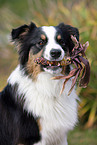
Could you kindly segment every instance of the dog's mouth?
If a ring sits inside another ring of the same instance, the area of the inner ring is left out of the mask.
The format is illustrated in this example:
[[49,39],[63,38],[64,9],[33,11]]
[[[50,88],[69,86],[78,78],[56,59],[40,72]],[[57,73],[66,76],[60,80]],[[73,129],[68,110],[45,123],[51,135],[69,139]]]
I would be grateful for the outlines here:
[[54,68],[63,66],[61,65],[61,61],[54,61],[48,60],[42,57],[37,58],[35,59],[35,63],[42,65],[44,67],[53,67],[51,68],[55,67]]
[[53,67],[51,68],[56,67],[60,67],[65,66],[71,64],[70,60],[69,59],[68,60],[66,56],[66,60],[64,56],[64,59],[59,61],[55,60],[54,61],[48,60],[42,57],[38,57],[40,58],[36,58],[34,62],[41,65],[45,67]]
[[46,69],[55,71],[61,68],[63,67],[61,66],[59,62],[57,66],[57,63],[54,61],[52,61],[51,64],[47,65],[42,65],[42,67]]
[[48,60],[43,57],[38,57],[40,58],[35,59],[35,63],[40,64],[42,68],[46,71],[51,70],[56,71],[62,68],[61,61],[57,61],[53,60],[55,61]]
[[35,63],[40,64],[45,71],[53,70],[52,71],[54,72],[52,73],[57,73],[58,71],[58,73],[62,71],[62,67],[66,66],[66,65],[70,64],[70,62],[69,60],[67,61],[64,56],[64,59],[59,61],[55,60],[54,61],[48,60],[43,57],[40,57],[35,59]]

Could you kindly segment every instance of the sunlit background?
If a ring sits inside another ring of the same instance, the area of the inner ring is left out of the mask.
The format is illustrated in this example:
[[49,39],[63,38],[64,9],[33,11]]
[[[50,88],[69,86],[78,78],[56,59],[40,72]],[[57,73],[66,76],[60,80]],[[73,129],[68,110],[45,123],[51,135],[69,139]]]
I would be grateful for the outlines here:
[[24,23],[29,24],[32,20],[37,26],[48,25],[57,25],[61,22],[64,22],[65,24],[69,24],[73,26],[78,28],[80,32],[80,42],[82,43],[86,43],[84,42],[89,41],[89,46],[86,52],[88,60],[89,60],[91,67],[91,75],[90,82],[87,88],[85,89],[79,88],[78,87],[77,92],[80,96],[81,102],[79,106],[79,120],[78,127],[74,128],[76,129],[70,133],[68,139],[69,145],[97,145],[97,0],[0,0],[0,90],[2,90],[6,84],[8,76],[17,65],[18,64],[18,60],[17,51],[14,47],[11,41],[11,37],[10,34],[12,29],[24,24]]

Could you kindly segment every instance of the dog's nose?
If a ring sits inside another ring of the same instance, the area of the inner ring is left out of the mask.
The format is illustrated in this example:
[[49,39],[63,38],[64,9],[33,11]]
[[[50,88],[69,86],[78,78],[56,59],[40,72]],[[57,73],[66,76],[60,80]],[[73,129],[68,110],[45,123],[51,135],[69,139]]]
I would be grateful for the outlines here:
[[51,57],[55,59],[58,59],[59,58],[61,54],[61,50],[59,49],[52,49],[50,52]]

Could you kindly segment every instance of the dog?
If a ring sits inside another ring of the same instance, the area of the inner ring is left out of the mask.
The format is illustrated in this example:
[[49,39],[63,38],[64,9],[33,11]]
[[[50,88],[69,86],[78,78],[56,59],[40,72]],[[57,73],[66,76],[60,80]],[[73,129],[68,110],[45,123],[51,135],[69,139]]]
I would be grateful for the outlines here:
[[75,87],[69,96],[68,95],[69,90],[72,83],[72,78],[67,82],[64,91],[60,96],[60,91],[62,87],[64,80],[52,80],[51,78],[55,76],[59,76],[65,74],[65,75],[69,73],[71,68],[71,65],[66,66],[62,74],[63,67],[49,66],[45,66],[37,64],[34,62],[36,58],[41,57],[49,61],[60,61],[72,51],[74,45],[71,39],[71,35],[75,36],[79,41],[79,33],[78,29],[69,25],[62,23],[56,26],[47,26],[37,27],[32,21],[31,24],[27,25],[26,24],[12,30],[11,34],[12,40],[16,46],[18,51],[19,57],[19,64],[9,77],[7,85],[4,89],[0,94],[0,145],[16,145],[20,143],[27,145],[67,145],[67,135],[68,131],[73,129],[76,124],[78,119],[77,114],[77,105],[78,107],[77,101],[78,97],[76,93]]

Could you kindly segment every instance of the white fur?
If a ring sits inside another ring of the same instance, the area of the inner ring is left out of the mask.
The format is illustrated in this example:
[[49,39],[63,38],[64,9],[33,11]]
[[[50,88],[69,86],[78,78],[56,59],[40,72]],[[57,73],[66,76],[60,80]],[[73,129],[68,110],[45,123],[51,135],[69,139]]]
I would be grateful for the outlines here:
[[57,74],[62,72],[62,68],[60,68],[60,67],[55,70],[50,68],[49,66],[49,69],[48,69],[44,67],[43,70],[49,73],[53,74]]
[[12,73],[9,78],[8,81],[11,85],[14,85],[16,82],[18,85],[18,94],[23,94],[25,99],[24,108],[24,109],[28,111],[28,113],[33,113],[35,117],[36,116],[40,117],[40,121],[42,128],[41,133],[42,137],[42,141],[36,145],[67,145],[67,132],[72,129],[75,125],[77,121],[77,100],[76,102],[77,96],[74,89],[71,94],[68,97],[68,92],[70,88],[71,84],[71,80],[69,80],[66,84],[66,86],[64,91],[61,96],[60,93],[60,92],[64,80],[51,80],[51,79],[54,75],[47,72],[42,72],[37,76],[37,80],[35,81],[34,81],[30,78],[24,75],[24,72],[20,70],[20,66],[18,66]]
[[[61,54],[59,58],[55,60],[58,61],[59,61],[63,59],[65,54],[65,53],[60,45],[56,42],[56,36],[57,38],[56,34],[57,36],[56,32],[57,33],[56,29],[52,26],[43,26],[42,29],[42,31],[44,31],[48,40],[47,45],[46,43],[44,54],[43,52],[43,57],[48,60],[51,60],[52,62],[53,59],[50,54],[50,51],[53,49],[60,49],[61,50]],[[45,71],[50,73],[55,74],[60,73],[62,70],[63,69],[59,67],[57,70],[55,70],[49,67],[49,69],[45,68],[43,68]]]
[[56,29],[52,26],[43,26],[42,29],[45,33],[48,39],[48,42],[46,46],[45,45],[44,57],[45,59],[50,60],[52,59],[50,55],[50,51],[53,49],[60,49],[61,51],[61,56],[56,60],[58,61],[62,60],[65,54],[61,46],[57,43],[55,39],[56,39],[56,33],[57,33]]

